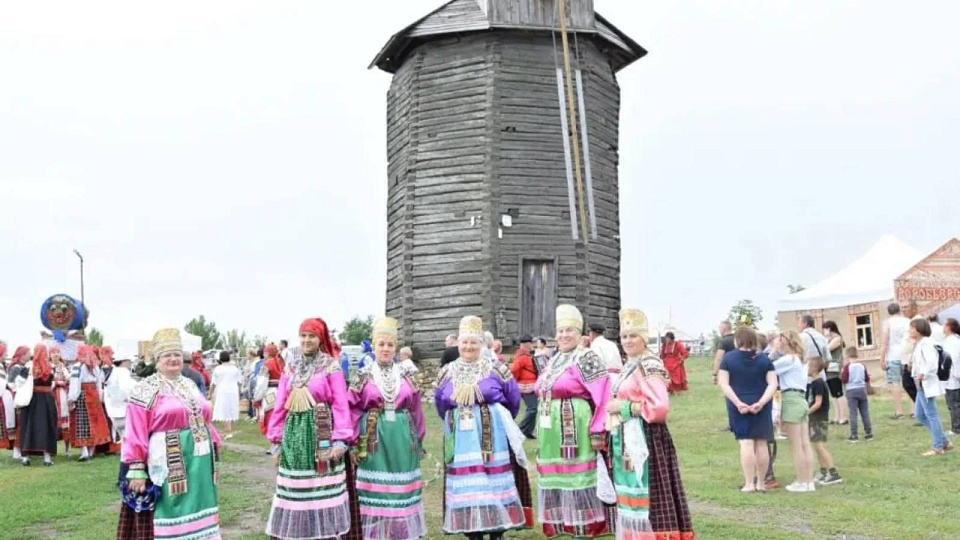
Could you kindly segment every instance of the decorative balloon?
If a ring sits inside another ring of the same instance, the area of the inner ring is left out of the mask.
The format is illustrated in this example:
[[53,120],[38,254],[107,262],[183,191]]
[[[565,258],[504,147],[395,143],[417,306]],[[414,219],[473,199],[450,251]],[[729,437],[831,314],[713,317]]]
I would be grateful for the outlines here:
[[54,339],[60,343],[66,342],[69,333],[83,330],[89,314],[81,302],[65,294],[56,294],[45,300],[41,307],[40,316],[43,326],[52,332]]

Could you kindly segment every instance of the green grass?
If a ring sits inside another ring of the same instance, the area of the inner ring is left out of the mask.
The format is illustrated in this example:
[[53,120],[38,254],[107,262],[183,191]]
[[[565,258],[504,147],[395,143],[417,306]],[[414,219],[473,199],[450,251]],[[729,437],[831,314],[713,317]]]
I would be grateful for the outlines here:
[[[830,446],[845,484],[820,489],[814,494],[789,494],[782,490],[764,494],[741,494],[737,445],[730,434],[719,430],[727,421],[720,391],[710,384],[708,359],[689,360],[691,391],[672,400],[669,424],[679,453],[684,482],[699,539],[780,540],[823,538],[874,539],[917,539],[960,538],[960,502],[954,495],[960,476],[960,452],[937,458],[922,458],[918,455],[931,444],[928,432],[909,421],[891,421],[892,403],[878,395],[871,403],[877,441],[852,445],[845,442],[847,429],[831,425]],[[76,451],[70,459],[59,456],[55,467],[23,467],[5,455],[0,461],[0,538],[100,540],[114,537],[117,517],[116,457],[100,458],[86,464],[75,463]],[[229,448],[224,452],[220,504],[225,538],[260,539],[274,488],[272,461],[262,453],[268,447],[255,426],[241,421]],[[424,491],[430,538],[440,538],[442,481],[431,481]],[[790,444],[781,440],[776,473],[783,484],[793,480]],[[441,425],[429,407],[427,449],[431,455],[441,456]],[[543,538],[536,530],[509,534],[509,538]],[[434,476],[429,459],[423,472],[429,482]],[[536,441],[527,441],[529,458],[535,457]],[[948,418],[945,408],[941,407],[942,419]]]

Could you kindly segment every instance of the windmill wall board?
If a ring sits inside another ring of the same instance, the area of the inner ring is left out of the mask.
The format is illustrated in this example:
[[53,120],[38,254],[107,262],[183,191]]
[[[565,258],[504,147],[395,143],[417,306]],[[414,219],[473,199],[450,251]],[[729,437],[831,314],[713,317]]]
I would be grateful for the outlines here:
[[[371,64],[394,75],[387,98],[388,224],[387,314],[399,319],[401,340],[422,355],[433,356],[442,351],[444,337],[456,331],[461,316],[481,315],[487,328],[509,345],[520,333],[553,336],[553,310],[558,303],[575,303],[590,321],[603,322],[614,335],[620,303],[620,257],[618,183],[620,90],[615,73],[646,52],[593,11],[592,2],[573,0],[569,9],[580,29],[570,35],[571,83],[576,88],[573,120],[568,112],[559,36],[551,31],[554,0],[453,0],[392,37]],[[574,190],[569,130],[574,119],[579,125],[581,137],[575,144],[583,152],[586,193]],[[580,219],[590,223],[586,240],[579,231]],[[587,215],[580,213],[578,203],[582,198]]]

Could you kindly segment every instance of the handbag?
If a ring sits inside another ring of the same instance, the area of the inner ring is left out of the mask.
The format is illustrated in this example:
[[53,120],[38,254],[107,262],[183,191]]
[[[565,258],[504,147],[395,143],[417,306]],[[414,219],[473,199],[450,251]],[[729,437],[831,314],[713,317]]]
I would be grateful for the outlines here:
[[32,399],[34,388],[34,380],[32,372],[32,362],[30,362],[26,365],[27,371],[26,376],[16,382],[16,392],[14,398],[14,404],[16,408],[21,408],[29,406]]

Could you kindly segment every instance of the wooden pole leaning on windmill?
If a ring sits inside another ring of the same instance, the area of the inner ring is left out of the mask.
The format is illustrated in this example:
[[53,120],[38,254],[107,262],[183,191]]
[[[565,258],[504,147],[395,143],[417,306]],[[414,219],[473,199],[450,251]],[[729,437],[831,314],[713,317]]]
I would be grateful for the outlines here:
[[589,242],[584,189],[581,167],[579,143],[579,136],[573,87],[573,76],[571,67],[566,15],[567,5],[567,0],[557,0],[560,23],[567,99],[571,131],[570,136],[574,162],[579,220],[581,227],[581,237],[585,245]]

